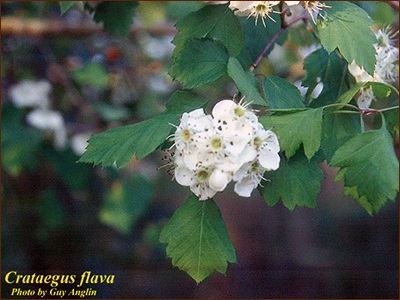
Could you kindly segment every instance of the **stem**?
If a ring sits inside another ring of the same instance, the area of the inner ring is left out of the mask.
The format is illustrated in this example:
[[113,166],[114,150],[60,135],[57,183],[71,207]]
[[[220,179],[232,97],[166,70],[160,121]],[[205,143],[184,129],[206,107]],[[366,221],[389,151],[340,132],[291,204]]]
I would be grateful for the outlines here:
[[395,107],[383,108],[385,109],[373,110],[379,112],[383,112],[396,109],[399,109],[399,106],[393,106]]
[[364,133],[365,131],[365,126],[363,118],[363,113],[360,114],[360,118],[361,132]]
[[282,19],[282,24],[280,29],[278,30],[267,44],[262,51],[257,57],[254,63],[250,66],[249,71],[253,71],[258,65],[262,58],[268,50],[274,43],[279,37],[283,32],[284,30],[296,22],[303,19],[306,19],[308,15],[304,12],[303,14],[286,23]]
[[344,104],[338,103],[334,103],[336,104],[332,104],[324,106],[324,110],[325,108],[336,107],[348,107],[356,110],[360,112],[364,112],[362,110],[357,107],[350,104],[342,103]]
[[351,111],[332,111],[334,112],[329,112],[325,113],[326,115],[329,114],[358,114],[361,112]]

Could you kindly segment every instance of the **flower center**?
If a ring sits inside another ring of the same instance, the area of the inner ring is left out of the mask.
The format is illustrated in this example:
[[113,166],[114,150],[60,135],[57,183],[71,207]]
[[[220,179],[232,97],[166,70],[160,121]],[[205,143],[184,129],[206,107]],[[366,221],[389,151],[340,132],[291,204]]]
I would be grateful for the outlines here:
[[191,135],[189,129],[184,129],[182,132],[182,140],[185,142],[189,141]]
[[211,142],[211,147],[215,150],[219,150],[222,146],[222,142],[220,138],[216,137],[212,139]]
[[203,169],[201,169],[197,171],[196,174],[198,182],[204,182],[208,180],[210,176],[210,174],[207,170]]
[[239,107],[234,108],[234,111],[235,115],[239,116],[240,117],[245,115],[246,110],[242,107],[238,106]]
[[258,161],[256,161],[252,163],[251,168],[251,172],[253,173],[257,173],[255,172],[259,171],[260,167],[260,165]]
[[253,142],[256,147],[258,147],[262,146],[262,142],[263,142],[261,138],[257,136],[255,137]]
[[263,17],[263,16],[268,14],[269,10],[269,7],[264,4],[258,4],[255,8],[256,12]]

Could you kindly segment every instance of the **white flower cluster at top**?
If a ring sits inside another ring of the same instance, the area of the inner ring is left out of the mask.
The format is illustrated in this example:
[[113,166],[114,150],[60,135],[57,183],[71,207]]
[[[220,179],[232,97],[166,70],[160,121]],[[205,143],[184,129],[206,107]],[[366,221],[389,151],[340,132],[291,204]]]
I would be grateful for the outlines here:
[[[353,75],[357,83],[360,82],[378,82],[389,83],[397,81],[399,76],[399,49],[391,45],[390,29],[386,28],[385,30],[380,30],[375,34],[378,41],[378,43],[374,44],[376,51],[376,61],[374,75],[373,77],[365,71],[364,68],[358,66],[355,61],[348,65],[349,72]],[[373,100],[376,100],[371,86],[361,88],[357,103],[360,109],[369,109],[370,106]]]
[[234,191],[240,196],[249,197],[251,193],[260,183],[265,170],[276,170],[279,166],[280,158],[278,154],[280,149],[277,137],[272,131],[266,129],[259,123],[256,115],[244,105],[238,104],[231,100],[222,100],[215,105],[212,111],[212,115],[206,115],[201,108],[188,113],[184,113],[180,123],[173,135],[175,149],[174,158],[174,175],[177,182],[183,186],[189,186],[192,192],[201,200],[211,199],[217,192],[222,192],[232,179],[235,183]]
[[264,25],[265,26],[264,18],[267,17],[274,22],[277,22],[269,15],[272,13],[281,13],[278,11],[274,11],[272,8],[282,2],[285,6],[294,6],[299,5],[303,2],[304,7],[309,13],[314,23],[316,22],[316,16],[319,15],[323,17],[321,14],[325,7],[330,7],[323,3],[316,1],[230,1],[229,8],[234,11],[236,15],[249,17],[254,16],[256,25],[259,16],[261,18]]

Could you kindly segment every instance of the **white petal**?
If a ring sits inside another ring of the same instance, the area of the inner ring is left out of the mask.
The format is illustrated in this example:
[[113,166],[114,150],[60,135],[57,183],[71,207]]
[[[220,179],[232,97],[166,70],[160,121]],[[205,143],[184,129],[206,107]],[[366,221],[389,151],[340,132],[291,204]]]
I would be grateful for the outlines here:
[[191,190],[199,199],[200,200],[207,200],[213,197],[217,192],[217,191],[211,188],[206,184],[197,184],[189,186]]
[[256,158],[257,154],[257,152],[253,145],[247,144],[244,148],[244,150],[240,153],[239,157],[240,161],[244,162],[248,162],[252,161]]
[[297,5],[302,1],[285,1],[286,5],[290,6]]
[[229,174],[218,169],[215,169],[211,174],[210,178],[209,179],[209,184],[212,189],[219,191],[223,191],[226,187],[229,182],[230,182],[231,178],[231,176],[227,175]]
[[252,192],[257,186],[258,183],[256,183],[252,180],[250,176],[246,176],[248,177],[245,177],[240,181],[235,184],[234,190],[239,196],[246,197],[250,197]]
[[256,4],[256,1],[230,1],[229,8],[233,10],[234,9],[238,9],[239,12],[246,12],[246,11],[251,9],[254,5],[255,2]]
[[275,170],[279,168],[280,158],[280,156],[270,148],[267,147],[261,150],[260,149],[260,154],[258,158],[260,164],[264,169],[269,170]]
[[249,163],[245,163],[234,173],[233,178],[234,181],[240,181],[245,177],[249,175],[249,172],[251,168],[251,165]]
[[193,184],[193,180],[194,172],[185,167],[177,167],[175,170],[175,178],[178,183],[183,186],[189,186]]
[[[238,106],[237,105],[234,101],[230,100],[221,100],[223,101],[219,101],[214,107],[212,111],[212,114],[214,118],[223,116],[229,114],[231,114],[234,108]],[[243,2],[241,1],[236,1],[239,2]]]

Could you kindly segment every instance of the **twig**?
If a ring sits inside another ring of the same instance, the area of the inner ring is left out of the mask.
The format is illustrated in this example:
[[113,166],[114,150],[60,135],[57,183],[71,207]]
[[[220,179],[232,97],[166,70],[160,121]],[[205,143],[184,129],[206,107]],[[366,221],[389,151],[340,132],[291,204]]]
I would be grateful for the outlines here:
[[278,30],[267,44],[262,51],[257,57],[254,63],[250,66],[249,71],[251,71],[251,72],[256,68],[263,57],[268,50],[274,43],[276,41],[286,28],[287,28],[298,21],[303,19],[307,19],[308,15],[308,12],[306,12],[301,15],[293,19],[286,23],[283,19],[282,24],[280,29]]

